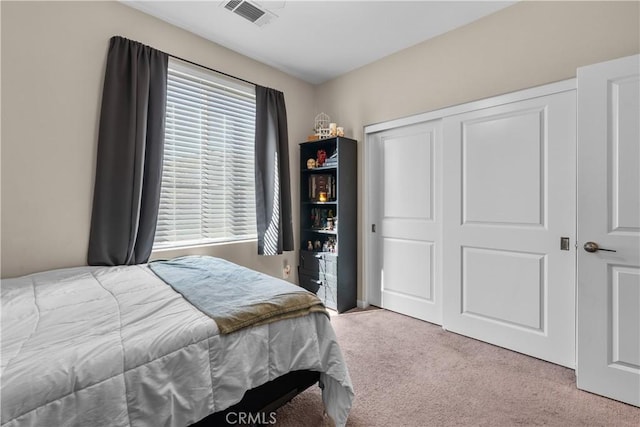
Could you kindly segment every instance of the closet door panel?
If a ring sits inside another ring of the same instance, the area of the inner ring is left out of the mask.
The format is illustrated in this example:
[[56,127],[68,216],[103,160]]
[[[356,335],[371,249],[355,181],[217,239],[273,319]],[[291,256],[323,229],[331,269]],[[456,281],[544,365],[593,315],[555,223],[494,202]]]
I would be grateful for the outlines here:
[[575,143],[576,108],[575,90],[467,112],[443,119],[444,151],[444,237],[443,241],[444,277],[444,325],[446,329],[569,367],[575,365],[575,248],[570,244],[561,249],[561,238],[575,243]]
[[372,139],[373,164],[377,164],[375,188],[378,203],[372,206],[371,216],[376,227],[372,234],[373,250],[380,255],[373,278],[376,295],[380,295],[380,305],[384,308],[441,325],[442,319],[441,243],[442,221],[440,216],[441,202],[441,179],[440,164],[441,150],[440,121],[434,121],[382,132]]

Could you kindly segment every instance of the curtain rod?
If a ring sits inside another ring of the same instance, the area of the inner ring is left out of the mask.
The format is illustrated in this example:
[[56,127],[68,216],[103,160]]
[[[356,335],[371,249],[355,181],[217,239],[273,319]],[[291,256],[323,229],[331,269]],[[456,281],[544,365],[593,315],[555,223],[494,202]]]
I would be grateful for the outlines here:
[[201,67],[219,74],[235,79],[254,86],[262,86],[255,83],[229,74],[197,63],[177,56],[169,53],[165,52],[167,55],[174,58],[196,66]]
[[206,69],[220,74],[254,86],[262,86],[255,83],[229,74],[197,63],[180,57],[167,52],[161,51],[150,46],[145,45],[141,43],[127,38],[122,36],[114,36],[110,39],[112,44],[114,39],[121,39],[130,41],[141,45],[154,50],[159,51],[169,56],[174,58],[196,66],[201,67]]

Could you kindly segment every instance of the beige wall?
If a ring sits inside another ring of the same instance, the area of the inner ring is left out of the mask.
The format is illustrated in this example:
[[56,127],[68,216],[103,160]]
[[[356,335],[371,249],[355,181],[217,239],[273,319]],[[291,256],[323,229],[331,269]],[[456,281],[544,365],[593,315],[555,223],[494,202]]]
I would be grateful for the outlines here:
[[574,77],[577,67],[636,53],[640,48],[640,2],[580,2],[566,1],[552,2],[524,1],[451,32],[409,48],[323,84],[317,88],[318,107],[345,128],[350,135],[362,141],[363,126],[441,108],[516,90]]
[[[361,187],[363,176],[362,146],[364,126],[543,84],[574,77],[578,67],[640,52],[640,14],[638,2],[521,2],[459,29],[390,56],[321,85],[317,88],[318,107],[345,128],[346,134],[359,140],[359,182]],[[362,233],[359,229],[359,298],[362,298]],[[362,191],[359,195],[359,224],[362,219]]]
[[[248,80],[283,91],[287,101],[292,172],[296,178],[298,142],[305,139],[315,114],[313,86],[304,82],[116,2],[13,2],[1,1],[2,104],[1,223],[2,277],[10,277],[47,269],[86,264],[95,164],[97,127],[105,62],[109,39],[112,35],[121,35],[156,48]],[[279,277],[286,258],[295,268],[297,258],[291,253],[276,257],[258,257],[255,241],[197,249],[199,253],[214,254]],[[294,178],[292,192],[297,195],[298,183]],[[180,252],[173,251],[158,256],[173,256]]]

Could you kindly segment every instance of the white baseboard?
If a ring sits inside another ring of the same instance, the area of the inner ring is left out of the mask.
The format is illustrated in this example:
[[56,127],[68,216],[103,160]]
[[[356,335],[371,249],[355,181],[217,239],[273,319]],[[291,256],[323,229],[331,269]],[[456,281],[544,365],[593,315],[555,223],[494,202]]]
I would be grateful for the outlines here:
[[369,307],[369,303],[365,301],[361,300],[357,300],[357,307],[363,309]]

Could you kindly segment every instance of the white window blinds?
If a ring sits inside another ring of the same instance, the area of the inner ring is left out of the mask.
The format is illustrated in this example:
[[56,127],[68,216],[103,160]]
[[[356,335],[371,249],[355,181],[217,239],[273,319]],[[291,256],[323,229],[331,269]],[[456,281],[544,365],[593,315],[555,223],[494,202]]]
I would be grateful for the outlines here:
[[230,241],[256,238],[254,166],[255,86],[241,83],[213,72],[169,58],[163,173],[159,214],[153,249],[178,246]]

